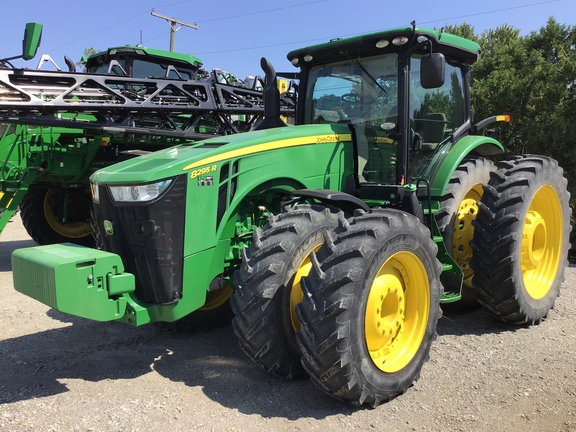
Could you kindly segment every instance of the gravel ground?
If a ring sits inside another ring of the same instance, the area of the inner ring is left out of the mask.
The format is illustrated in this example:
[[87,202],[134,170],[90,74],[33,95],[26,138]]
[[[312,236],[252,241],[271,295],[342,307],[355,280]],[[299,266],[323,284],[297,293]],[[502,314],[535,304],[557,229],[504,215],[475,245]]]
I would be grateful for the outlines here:
[[6,304],[0,318],[0,431],[120,431],[185,430],[244,431],[295,430],[486,431],[561,432],[576,431],[576,267],[568,267],[562,293],[548,319],[539,326],[515,328],[499,322],[480,309],[469,312],[446,311],[438,326],[439,337],[432,349],[430,361],[425,364],[420,380],[404,395],[375,409],[360,409],[335,401],[317,390],[309,380],[289,382],[269,376],[254,365],[241,353],[230,326],[192,334],[178,334],[164,331],[153,325],[136,328],[116,323],[98,323],[63,315],[13,290],[9,257],[12,250],[33,245],[16,215],[3,233],[0,244],[0,293]]

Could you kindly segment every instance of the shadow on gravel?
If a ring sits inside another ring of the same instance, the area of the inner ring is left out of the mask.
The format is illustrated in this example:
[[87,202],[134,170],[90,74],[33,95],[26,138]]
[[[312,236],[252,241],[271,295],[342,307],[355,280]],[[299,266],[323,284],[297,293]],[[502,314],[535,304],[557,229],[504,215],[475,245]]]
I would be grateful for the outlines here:
[[[137,328],[117,323],[97,323],[51,311],[47,314],[57,320],[71,325],[26,336],[0,341],[0,354],[3,365],[0,369],[0,405],[56,395],[69,391],[63,380],[76,379],[92,382],[124,380],[117,385],[139,389],[138,384],[130,380],[155,372],[169,380],[200,388],[209,399],[225,407],[247,414],[256,414],[266,418],[278,417],[293,420],[305,417],[320,419],[337,414],[350,415],[358,409],[324,395],[308,380],[289,381],[271,376],[255,365],[241,352],[231,326],[190,334],[166,331],[153,324]],[[167,382],[160,391],[169,391]]]
[[0,247],[0,272],[11,271],[11,254],[15,249],[29,247],[38,245],[33,240],[29,239],[29,240],[2,241],[1,240]]
[[[231,326],[193,333],[179,333],[163,330],[154,324],[137,328],[117,323],[97,323],[50,310],[48,316],[69,326],[11,339],[0,341],[0,356],[4,365],[0,370],[0,404],[45,397],[67,392],[68,388],[62,381],[77,379],[91,382],[125,380],[117,384],[139,390],[138,384],[129,382],[154,371],[170,381],[184,384],[191,388],[200,388],[209,399],[222,406],[249,415],[255,414],[267,418],[284,418],[290,420],[305,418],[321,419],[335,415],[351,415],[359,409],[330,398],[319,390],[307,379],[291,381],[271,376],[247,359],[239,347]],[[438,335],[479,335],[512,331],[517,328],[499,322],[481,308],[470,311],[446,310],[438,325]],[[170,391],[168,383],[157,391]]]
[[[69,391],[60,380],[77,379],[94,382],[109,380],[130,380],[155,372],[174,383],[182,383],[191,388],[200,388],[209,399],[222,406],[249,415],[255,414],[267,418],[281,418],[292,420],[303,418],[323,419],[335,415],[351,415],[359,409],[337,401],[322,393],[307,379],[291,381],[271,376],[250,361],[242,352],[230,325],[196,333],[177,333],[152,325],[137,328],[117,323],[98,323],[66,315],[53,310],[47,312],[51,318],[70,325],[64,328],[50,330],[17,338],[0,341],[0,356],[4,365],[0,370],[0,404],[49,396]],[[437,327],[438,335],[483,335],[513,332],[520,328],[500,322],[482,308],[462,310],[452,306],[446,307]],[[117,384],[139,390],[138,384],[128,381]],[[157,391],[170,391],[169,383]]]
[[155,361],[153,367],[159,374],[175,382],[181,382],[190,387],[201,387],[207,397],[225,407],[236,410],[247,415],[257,414],[265,418],[284,418],[290,420],[296,420],[302,418],[312,418],[319,419],[338,414],[350,415],[359,409],[345,403],[339,402],[318,390],[309,379],[289,380],[272,376],[254,364],[242,353],[231,326],[227,326],[206,332],[196,333],[191,338],[183,334],[178,334],[170,339],[170,348],[163,356]]
[[[51,396],[69,391],[62,381],[77,379],[91,382],[125,380],[117,384],[140,392],[138,383],[129,381],[154,372],[175,383],[182,383],[191,388],[200,388],[209,399],[222,406],[249,415],[259,415],[265,418],[281,418],[292,420],[303,418],[323,419],[335,415],[351,415],[359,409],[337,401],[322,393],[307,379],[291,381],[271,376],[247,359],[239,347],[231,326],[193,333],[177,333],[152,325],[135,328],[125,324],[93,322],[51,310],[48,316],[70,326],[11,339],[0,341],[0,356],[4,365],[0,370],[0,404]],[[463,311],[448,309],[438,323],[438,335],[482,335],[514,331],[518,328],[498,321],[482,309]],[[169,382],[157,391],[170,393]]]
[[153,327],[137,329],[116,323],[101,323],[91,322],[77,318],[66,320],[74,322],[71,326],[0,341],[0,355],[3,365],[0,369],[0,404],[54,395],[68,391],[65,385],[59,382],[60,379],[73,378],[96,382],[101,380],[134,378],[149,372],[152,360],[164,350],[157,344],[149,343],[154,337]]
[[477,307],[459,308],[456,303],[451,305],[442,305],[443,315],[438,322],[437,331],[440,336],[445,335],[475,335],[480,336],[486,334],[496,334],[508,332],[514,332],[526,326],[517,326],[505,323],[497,319],[487,311],[478,305]]

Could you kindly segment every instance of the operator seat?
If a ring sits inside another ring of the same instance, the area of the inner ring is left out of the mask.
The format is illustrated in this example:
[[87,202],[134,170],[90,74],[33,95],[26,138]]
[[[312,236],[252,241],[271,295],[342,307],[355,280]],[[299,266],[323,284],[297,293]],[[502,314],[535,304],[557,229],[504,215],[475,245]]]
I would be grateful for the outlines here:
[[443,113],[431,113],[426,116],[422,122],[421,132],[422,138],[422,150],[426,150],[430,151],[435,149],[439,143],[443,141],[445,137],[446,127],[446,115]]

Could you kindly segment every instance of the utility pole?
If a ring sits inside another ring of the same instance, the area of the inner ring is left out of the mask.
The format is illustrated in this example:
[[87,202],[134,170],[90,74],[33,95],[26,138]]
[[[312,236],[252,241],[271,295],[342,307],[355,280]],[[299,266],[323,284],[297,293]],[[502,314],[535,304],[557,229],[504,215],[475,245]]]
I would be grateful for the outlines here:
[[[183,26],[189,27],[195,29],[199,29],[196,23],[194,24],[186,23],[178,20],[174,18],[168,17],[157,13],[152,9],[151,15],[167,20],[169,22],[171,30],[170,37],[170,51],[173,52],[174,50],[175,35],[176,31],[180,29]],[[176,28],[177,23],[181,27]]]

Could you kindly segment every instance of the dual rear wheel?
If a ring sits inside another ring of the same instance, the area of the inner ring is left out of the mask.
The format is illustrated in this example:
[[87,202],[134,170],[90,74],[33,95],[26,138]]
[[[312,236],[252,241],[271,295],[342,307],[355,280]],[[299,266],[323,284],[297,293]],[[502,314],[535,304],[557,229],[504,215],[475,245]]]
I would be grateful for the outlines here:
[[[464,304],[468,306],[478,301],[499,319],[515,324],[538,323],[546,317],[560,291],[569,247],[570,219],[569,196],[563,171],[553,159],[541,156],[526,155],[511,157],[495,165],[483,158],[465,159],[454,172],[441,202],[441,209],[436,218],[447,248],[464,273],[462,292]],[[455,290],[459,288],[447,286],[446,289]]]
[[556,161],[547,157],[527,155],[512,157],[498,164],[497,169],[491,177],[479,206],[479,213],[474,224],[475,232],[472,242],[473,256],[470,265],[474,273],[474,285],[478,291],[479,300],[484,306],[501,320],[515,324],[537,324],[548,315],[559,295],[569,250],[570,220],[569,194],[563,172]]

